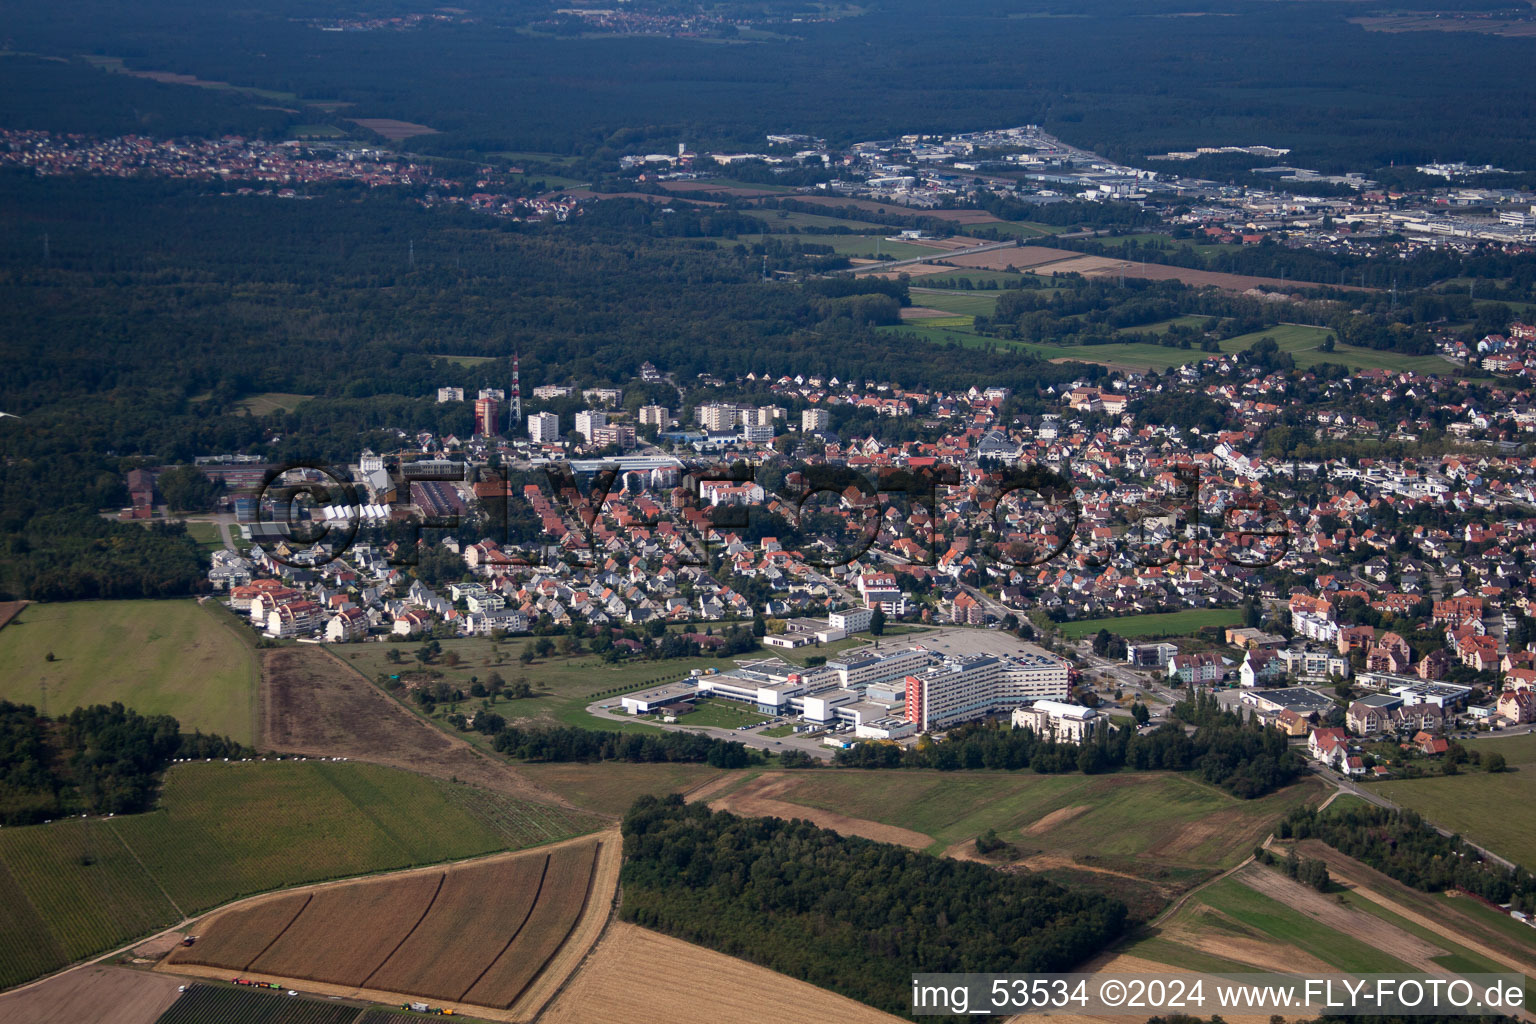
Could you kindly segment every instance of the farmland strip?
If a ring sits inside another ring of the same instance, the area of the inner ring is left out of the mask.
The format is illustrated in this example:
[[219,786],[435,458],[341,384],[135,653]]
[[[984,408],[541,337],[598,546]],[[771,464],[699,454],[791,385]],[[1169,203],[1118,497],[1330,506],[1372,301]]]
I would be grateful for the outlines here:
[[543,892],[543,887],[549,873],[550,856],[546,856],[540,876],[539,884],[524,916],[501,950],[487,965],[466,988],[456,1001],[464,1001],[469,994],[508,951],[532,916],[534,909],[539,906],[539,899]]
[[356,987],[381,962],[385,950],[395,947],[401,936],[420,918],[421,909],[436,892],[441,878],[441,871],[359,883],[320,890],[280,940],[249,968],[254,972]]
[[388,961],[406,942],[417,930],[430,913],[442,891],[447,875],[443,873],[438,876],[438,883],[433,895],[417,920],[394,947],[380,960],[378,964],[365,978],[362,984],[366,986],[368,981],[383,968]]
[[283,937],[302,914],[309,904],[313,897],[313,893],[309,893],[304,896],[302,904],[290,919],[264,947],[241,968],[246,971],[256,960],[269,951],[272,946]]
[[455,1000],[492,963],[526,918],[535,901],[549,855],[540,852],[451,869],[430,915],[368,981],[370,987],[384,991],[415,994],[434,999]]
[[549,966],[570,938],[582,918],[590,899],[596,874],[596,868],[601,849],[600,841],[594,848],[591,863],[588,870],[586,886],[581,903],[566,929],[517,995],[527,990]]
[[209,932],[200,936],[196,945],[175,950],[169,959],[173,963],[219,967],[245,971],[277,942],[309,904],[312,894],[302,893],[272,899],[250,907],[234,909],[216,917]]
[[551,856],[550,870],[529,918],[519,936],[521,941],[511,946],[491,965],[485,977],[465,994],[464,1001],[506,1009],[511,1006],[566,939],[585,906],[590,889],[598,843],[559,848]]

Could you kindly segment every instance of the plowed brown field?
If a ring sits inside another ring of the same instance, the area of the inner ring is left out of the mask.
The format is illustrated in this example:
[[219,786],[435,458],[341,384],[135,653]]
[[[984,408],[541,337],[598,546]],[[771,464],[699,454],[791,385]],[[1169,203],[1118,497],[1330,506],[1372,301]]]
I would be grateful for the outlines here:
[[563,848],[552,855],[533,910],[514,941],[496,958],[462,998],[464,1002],[507,1009],[539,973],[570,934],[587,903],[598,846],[593,842]]
[[[441,868],[418,869],[383,878],[326,884],[295,893],[259,897],[209,916],[196,946],[176,949],[157,969],[203,977],[228,977],[231,972],[315,993],[388,1002],[424,998],[470,1015],[505,1021],[530,1021],[549,1002],[596,942],[613,906],[620,859],[619,836],[614,831],[534,850]],[[286,914],[293,921],[274,936]]]
[[262,746],[275,751],[313,756],[342,756],[446,779],[454,779],[528,799],[569,806],[568,802],[524,778],[515,768],[478,751],[463,740],[440,732],[373,686],[360,672],[318,647],[300,646],[267,651],[262,665],[263,717],[261,724]]
[[241,913],[239,927],[220,927],[198,938],[196,945],[172,951],[175,962],[221,967],[244,971],[284,933],[310,902],[313,894],[304,892],[279,897],[258,903]]
[[[534,905],[550,858],[545,855],[468,866],[449,872],[430,913],[387,960],[364,982],[367,986],[389,991],[415,993],[434,999],[459,1001],[487,968],[515,940]],[[478,905],[492,899],[498,903],[494,914],[475,911]]]
[[343,985],[359,986],[382,964],[425,916],[443,884],[444,872],[436,872],[359,883],[355,885],[316,892],[308,904],[265,953],[248,965],[252,971]]

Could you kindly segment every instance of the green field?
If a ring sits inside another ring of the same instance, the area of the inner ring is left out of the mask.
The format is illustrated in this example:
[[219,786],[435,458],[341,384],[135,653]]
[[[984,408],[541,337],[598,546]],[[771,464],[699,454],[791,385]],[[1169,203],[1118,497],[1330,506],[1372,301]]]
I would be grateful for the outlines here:
[[1536,764],[1536,733],[1528,733],[1518,736],[1488,736],[1472,741],[1464,741],[1469,750],[1476,750],[1484,753],[1499,752],[1503,754],[1508,765],[1513,766]]
[[262,393],[245,399],[235,404],[236,408],[256,416],[263,416],[278,412],[292,412],[298,405],[315,396],[289,393]]
[[772,231],[780,231],[792,228],[802,232],[841,227],[854,231],[881,231],[885,226],[874,222],[839,218],[831,216],[783,210],[764,209],[741,211],[748,216],[764,221]]
[[[957,281],[968,280],[974,285],[997,282],[1000,290],[1005,283],[1012,283],[1016,286],[1021,279],[1021,274],[979,269],[957,269],[936,274],[924,275],[920,278],[913,277],[914,281],[930,282],[937,281]],[[963,293],[965,289],[956,289],[958,293]]]
[[982,291],[982,292],[914,287],[910,288],[913,304],[938,309],[957,314],[990,316],[994,314],[1000,292]]
[[[1211,356],[1196,346],[1187,349],[1137,342],[1085,346],[1045,344],[982,336],[948,321],[914,320],[878,329],[887,332],[910,332],[931,343],[957,343],[964,347],[1020,351],[1048,360],[1061,359],[1163,371]],[[1220,341],[1221,353],[1241,352],[1268,336],[1303,369],[1323,363],[1341,364],[1354,369],[1377,368],[1446,375],[1456,368],[1434,355],[1414,356],[1338,344],[1333,352],[1322,352],[1318,346],[1331,332],[1325,328],[1291,324],[1283,324]],[[1122,328],[1118,333],[1162,333],[1172,323],[1198,325],[1207,318],[1186,316],[1139,327]],[[915,303],[948,310],[952,307],[929,301],[926,296]],[[957,297],[975,293],[956,292]]]
[[[587,705],[606,695],[617,705],[619,693],[680,679],[694,669],[715,668],[725,671],[736,667],[731,660],[707,657],[609,664],[590,654],[563,656],[556,653],[523,666],[518,657],[534,640],[522,637],[497,642],[487,638],[442,640],[443,655],[429,665],[420,665],[413,656],[416,644],[347,644],[332,651],[371,679],[399,675],[410,680],[415,674],[448,683],[467,692],[476,680],[486,681],[494,671],[510,684],[524,678],[536,696],[517,700],[504,698],[494,703],[494,710],[510,722],[549,725],[569,725],[617,731],[651,731],[657,727],[640,722],[617,722],[597,718],[584,711]],[[386,660],[390,650],[398,650],[404,659],[400,665]],[[461,712],[479,704],[475,698],[458,707]],[[449,705],[439,705],[437,714],[440,718],[452,710]],[[445,660],[450,653],[458,658],[458,664],[450,667]],[[769,655],[761,652],[742,656],[759,659]],[[474,741],[478,734],[466,734]]]
[[[1527,806],[1532,790],[1532,776],[1536,770],[1528,763],[1517,770],[1498,774],[1476,773],[1390,782],[1378,786],[1382,795],[1404,807],[1411,808],[1436,824],[1461,834],[1467,839],[1529,869],[1536,866],[1536,818],[1529,814],[1512,812],[1511,808]],[[1485,741],[1476,748],[1486,750],[1495,744],[1508,741]]]
[[683,792],[705,784],[729,773],[703,764],[602,762],[593,764],[573,763],[531,763],[518,766],[518,773],[560,795],[580,807],[604,814],[622,816],[641,795],[663,796],[673,792]]
[[960,229],[967,234],[995,233],[1026,240],[1059,234],[1069,231],[1069,227],[1024,221],[1022,222],[991,222],[983,224],[965,226]]
[[970,315],[956,315],[954,316],[926,317],[915,318],[904,322],[909,323],[920,324],[930,328],[947,328],[963,330],[971,329],[975,319]]
[[211,522],[186,522],[186,528],[188,533],[204,550],[209,552],[223,549],[222,535],[218,525]]
[[1339,971],[1365,973],[1411,973],[1411,968],[1399,960],[1365,943],[1323,925],[1308,916],[1246,886],[1236,877],[1228,877],[1198,892],[1198,901],[1266,937],[1299,948]]
[[1239,609],[1192,609],[1181,611],[1114,618],[1081,620],[1061,623],[1058,628],[1064,637],[1075,640],[1096,633],[1101,627],[1128,639],[1190,635],[1207,626],[1232,626],[1241,624],[1242,616]]
[[254,745],[259,671],[249,631],[220,609],[188,600],[79,602],[30,605],[0,633],[0,698],[41,707],[45,696],[49,714],[60,715],[78,706],[118,701],[144,714],[173,714],[185,729],[225,734],[244,744]]
[[733,729],[745,725],[758,725],[769,717],[753,709],[731,701],[716,699],[705,699],[697,702],[693,711],[679,719],[679,723],[684,725]]
[[1143,325],[1120,328],[1116,330],[1116,334],[1149,334],[1162,335],[1171,326],[1201,327],[1211,318],[1203,316],[1190,314]]
[[[1317,799],[1318,786],[1306,782],[1257,800],[1243,801],[1184,775],[1132,773],[1098,776],[990,772],[866,771],[812,772],[778,798],[918,831],[934,838],[933,853],[973,838],[989,827],[1020,848],[1021,854],[1046,853],[1073,857],[1082,863],[1110,867],[1144,877],[1185,878],[1239,863],[1269,831],[1271,824],[1295,805]],[[1025,830],[1053,812],[1064,811],[1065,820],[1033,832]]]
[[557,840],[600,828],[599,818],[377,766],[323,761],[245,762],[174,765],[168,770],[161,808],[146,814],[107,819],[76,819],[0,832],[0,986],[13,984],[73,960],[107,950],[239,897],[310,882],[462,858]]
[[[1450,942],[1445,937],[1391,911],[1354,891],[1342,893],[1341,900],[1355,909],[1376,917],[1448,951],[1446,955],[1432,958],[1440,966],[1459,973],[1502,973],[1508,971],[1508,966],[1493,962],[1471,950]],[[1527,978],[1527,1006],[1535,991]],[[1533,932],[1532,939],[1536,939],[1536,931],[1519,924],[1524,931]],[[1462,900],[1463,905],[1473,903],[1469,900]],[[1508,920],[1506,915],[1498,915]]]

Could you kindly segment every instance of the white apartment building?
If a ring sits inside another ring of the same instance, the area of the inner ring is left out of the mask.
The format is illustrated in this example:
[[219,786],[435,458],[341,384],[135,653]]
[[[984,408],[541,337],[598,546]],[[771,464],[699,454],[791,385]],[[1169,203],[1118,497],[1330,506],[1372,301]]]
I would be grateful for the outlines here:
[[560,441],[559,420],[558,414],[542,412],[528,416],[528,430],[530,439],[536,443],[547,443]]
[[608,419],[606,412],[597,410],[585,410],[575,414],[575,420],[574,431],[590,443],[593,439],[595,429],[607,425]]

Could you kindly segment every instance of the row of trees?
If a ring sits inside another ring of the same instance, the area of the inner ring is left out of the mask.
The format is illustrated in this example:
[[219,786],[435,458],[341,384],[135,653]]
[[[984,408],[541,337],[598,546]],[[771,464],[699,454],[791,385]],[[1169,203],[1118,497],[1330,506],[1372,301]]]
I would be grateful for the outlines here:
[[623,916],[627,920],[749,960],[893,1013],[909,1013],[913,972],[1068,971],[1112,941],[1125,928],[1126,908],[1119,901],[1087,891],[1069,890],[1035,875],[1006,874],[981,864],[930,856],[897,846],[842,836],[804,821],[741,817],[686,803],[676,794],[663,800],[642,796],[624,818]]
[[144,716],[118,703],[79,708],[57,719],[45,718],[32,706],[0,701],[0,825],[27,825],[71,814],[141,813],[153,805],[162,772],[173,759],[247,756],[252,752],[226,737],[182,733],[176,719],[168,715]]
[[706,764],[720,768],[738,768],[763,763],[765,758],[738,741],[719,739],[691,732],[676,731],[635,733],[593,730],[574,727],[544,727],[526,728],[507,726],[494,732],[495,749],[519,760],[555,762],[625,761],[635,763],[681,762]]
[[908,748],[886,743],[863,743],[833,755],[836,765],[865,768],[924,768],[942,770],[1029,770],[1043,774],[1168,770],[1197,772],[1201,778],[1245,800],[1261,796],[1294,781],[1303,767],[1299,757],[1288,749],[1284,736],[1274,730],[1227,720],[1213,720],[1190,735],[1179,725],[1169,723],[1144,736],[1127,727],[1116,730],[1100,729],[1092,740],[1082,744],[1062,743],[1028,729],[1013,729],[997,722],[971,723],[950,731],[942,743],[920,743]]

